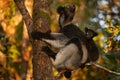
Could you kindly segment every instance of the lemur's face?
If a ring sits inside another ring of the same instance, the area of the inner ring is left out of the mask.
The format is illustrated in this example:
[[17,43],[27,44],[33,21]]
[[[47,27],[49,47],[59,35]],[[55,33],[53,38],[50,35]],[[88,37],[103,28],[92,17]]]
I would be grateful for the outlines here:
[[85,28],[85,32],[86,36],[88,39],[92,39],[94,37],[98,35],[95,31],[91,30],[92,29]]
[[60,16],[59,17],[62,23],[66,21],[68,22],[73,20],[73,19],[75,12],[75,5],[70,5],[66,6],[62,7],[63,6],[58,7],[57,11]]

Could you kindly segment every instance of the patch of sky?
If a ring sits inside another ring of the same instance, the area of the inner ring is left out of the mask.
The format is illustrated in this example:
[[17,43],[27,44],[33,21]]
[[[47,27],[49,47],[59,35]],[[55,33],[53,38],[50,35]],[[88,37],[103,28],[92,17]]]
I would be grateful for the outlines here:
[[112,12],[116,13],[117,15],[119,12],[118,7],[114,6],[112,8]]
[[100,20],[99,23],[99,24],[101,27],[102,28],[107,28],[108,26],[104,20]]
[[105,19],[105,15],[104,17],[103,13],[99,13],[98,16],[99,19]]
[[114,40],[116,40],[120,41],[120,32],[118,35],[114,37]]
[[98,4],[99,6],[103,6],[108,4],[108,1],[106,0],[98,0]]
[[100,20],[98,18],[94,17],[95,18],[90,18],[90,21],[94,22],[98,22]]

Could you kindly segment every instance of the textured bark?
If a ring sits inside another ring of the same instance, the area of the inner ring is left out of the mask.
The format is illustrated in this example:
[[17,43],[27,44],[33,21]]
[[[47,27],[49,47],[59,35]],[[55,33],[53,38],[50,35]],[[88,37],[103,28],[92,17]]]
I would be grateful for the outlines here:
[[[34,45],[33,49],[33,53],[34,51],[33,56],[33,60],[32,58],[33,64],[33,74],[34,80],[47,80],[45,79],[49,80],[52,80],[52,76],[51,72],[52,74],[51,63],[48,57],[49,56],[46,56],[44,52],[40,51],[43,45],[44,46],[46,45],[41,41],[36,41],[35,43],[34,41],[33,47]],[[34,28],[32,29],[37,30],[38,30],[42,32],[46,32],[49,28],[50,24],[49,11],[49,1],[51,0],[34,0],[33,7],[33,18]]]
[[14,1],[16,4],[19,10],[22,15],[24,20],[27,27],[29,38],[32,44],[33,49],[32,52],[33,59],[32,57],[33,69],[33,80],[53,80],[52,69],[52,65],[50,60],[46,54],[45,56],[45,53],[41,51],[41,48],[46,45],[46,44],[41,41],[34,41],[31,37],[30,35],[33,30],[37,30],[43,32],[47,32],[45,31],[49,30],[50,23],[50,19],[49,15],[50,17],[49,10],[50,0],[34,0],[33,7],[33,20],[27,10],[23,1],[24,0],[14,0]]

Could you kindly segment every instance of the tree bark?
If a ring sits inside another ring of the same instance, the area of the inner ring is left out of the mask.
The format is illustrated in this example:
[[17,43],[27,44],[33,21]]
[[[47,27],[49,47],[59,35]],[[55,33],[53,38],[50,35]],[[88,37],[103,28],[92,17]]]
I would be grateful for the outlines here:
[[16,4],[19,10],[23,17],[23,21],[24,20],[27,27],[29,38],[32,44],[33,49],[32,52],[32,56],[33,72],[33,80],[53,80],[52,69],[52,65],[50,60],[46,54],[45,56],[45,53],[41,51],[41,48],[46,45],[44,42],[40,41],[36,41],[32,39],[30,35],[33,30],[37,30],[43,32],[47,32],[45,31],[49,30],[50,22],[50,16],[49,12],[50,12],[49,10],[50,0],[34,0],[33,7],[33,20],[27,10],[23,1],[24,0],[14,0],[14,1]]
[[[52,73],[51,75],[52,71],[51,66],[52,66],[49,57],[48,59],[48,55],[47,57],[44,52],[41,51],[42,46],[46,46],[45,45],[42,41],[36,41],[35,43],[34,41],[33,47],[34,45],[33,49],[33,53],[34,51],[33,56],[33,60],[32,58],[33,64],[33,74],[34,80],[47,80],[45,79],[49,80],[52,80]],[[50,23],[49,19],[50,21],[49,6],[50,2],[49,1],[51,0],[34,0],[33,7],[33,20],[34,28],[32,29],[37,30],[43,32],[47,32],[45,31],[49,30]]]

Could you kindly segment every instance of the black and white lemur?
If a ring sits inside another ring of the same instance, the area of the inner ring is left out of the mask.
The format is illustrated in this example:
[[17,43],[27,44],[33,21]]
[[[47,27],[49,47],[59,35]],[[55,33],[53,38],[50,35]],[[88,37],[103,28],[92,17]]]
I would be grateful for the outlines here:
[[68,6],[61,7],[63,6],[58,7],[57,11],[59,15],[59,21],[60,31],[57,33],[50,33],[48,32],[44,33],[36,31],[32,32],[31,36],[32,36],[33,39],[42,40],[47,43],[56,48],[59,48],[59,51],[56,53],[53,51],[48,47],[43,48],[47,55],[54,59],[53,62],[54,67],[59,71],[66,70],[64,73],[64,74],[67,78],[70,77],[71,73],[71,71],[77,69],[81,67],[84,67],[85,64],[92,61],[93,62],[97,60],[99,56],[98,52],[98,48],[97,47],[92,39],[93,37],[97,35],[97,33],[90,29],[86,28],[85,29],[85,33],[80,30],[77,26],[72,23],[73,18],[75,14],[75,5],[68,5]]

